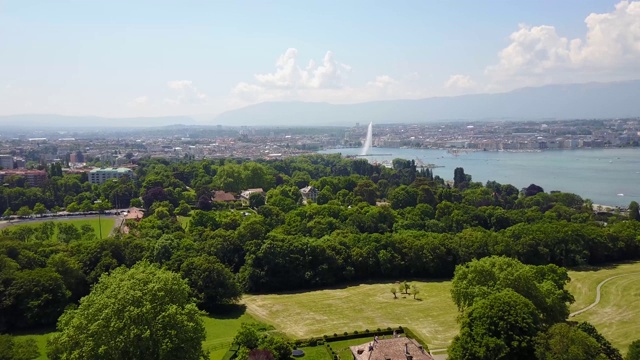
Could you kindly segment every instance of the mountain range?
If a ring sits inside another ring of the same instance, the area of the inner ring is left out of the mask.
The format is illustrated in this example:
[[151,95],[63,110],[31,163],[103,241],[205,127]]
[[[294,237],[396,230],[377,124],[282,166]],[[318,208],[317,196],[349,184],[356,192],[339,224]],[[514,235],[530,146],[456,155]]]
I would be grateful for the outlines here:
[[619,118],[640,116],[640,80],[620,82],[573,84],[523,88],[504,93],[467,95],[451,97],[437,97],[414,100],[397,100],[368,102],[355,104],[339,104],[296,102],[272,102],[262,103],[223,113],[215,118],[215,123],[251,125],[278,124],[352,125],[356,122],[367,123],[419,123],[440,121],[508,119],[517,120]]
[[553,85],[523,88],[504,93],[480,94],[446,97],[434,97],[425,99],[376,101],[352,104],[335,104],[315,102],[265,102],[222,113],[216,116],[185,116],[118,118],[33,114],[0,116],[0,124],[3,128],[18,127],[65,128],[74,127],[142,127],[176,125],[220,125],[237,126],[242,125],[265,126],[313,126],[334,125],[351,126],[356,123],[418,123],[448,121],[580,119],[640,117],[640,80],[619,82]]

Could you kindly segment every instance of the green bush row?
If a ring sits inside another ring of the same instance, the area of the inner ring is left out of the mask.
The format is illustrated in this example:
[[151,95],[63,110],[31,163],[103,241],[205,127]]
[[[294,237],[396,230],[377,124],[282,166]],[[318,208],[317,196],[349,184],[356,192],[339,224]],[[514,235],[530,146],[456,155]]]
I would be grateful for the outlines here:
[[340,334],[335,333],[332,335],[325,335],[320,338],[312,338],[305,340],[296,340],[294,343],[296,347],[302,347],[322,345],[326,343],[361,338],[367,338],[376,335],[380,336],[385,335],[393,335],[394,330],[398,333],[403,334],[403,328],[399,327],[395,329],[389,327],[385,329],[378,328],[374,332],[368,329],[361,331],[356,330],[351,333],[347,332]]

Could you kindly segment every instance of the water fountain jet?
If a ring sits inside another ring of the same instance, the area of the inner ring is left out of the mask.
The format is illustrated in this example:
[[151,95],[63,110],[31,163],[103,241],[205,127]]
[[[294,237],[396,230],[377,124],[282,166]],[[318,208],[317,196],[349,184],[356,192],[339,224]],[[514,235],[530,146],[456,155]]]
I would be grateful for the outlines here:
[[364,156],[368,155],[368,153],[372,145],[372,121],[368,126],[367,134],[365,142],[360,155]]

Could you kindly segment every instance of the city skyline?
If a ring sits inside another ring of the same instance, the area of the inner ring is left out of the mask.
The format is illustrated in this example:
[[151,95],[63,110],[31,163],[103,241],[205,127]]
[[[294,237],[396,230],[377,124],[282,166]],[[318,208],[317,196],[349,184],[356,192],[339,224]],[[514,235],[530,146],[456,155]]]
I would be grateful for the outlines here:
[[520,87],[562,83],[640,79],[640,1],[494,2],[479,4],[470,1],[446,2],[406,2],[392,5],[379,2],[280,2],[268,5],[254,2],[215,3],[152,1],[90,3],[75,1],[45,2],[7,0],[0,7],[0,115],[27,113],[53,113],[69,115],[134,116],[209,115],[265,101],[303,101],[344,103],[509,91]]

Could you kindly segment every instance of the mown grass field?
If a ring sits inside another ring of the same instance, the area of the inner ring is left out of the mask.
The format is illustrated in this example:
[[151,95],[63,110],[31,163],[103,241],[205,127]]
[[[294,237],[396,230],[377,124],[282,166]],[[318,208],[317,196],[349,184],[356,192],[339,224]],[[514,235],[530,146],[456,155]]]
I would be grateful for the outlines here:
[[613,265],[601,268],[592,268],[579,271],[570,271],[572,280],[568,288],[577,300],[571,307],[572,312],[582,309],[594,302],[596,298],[596,288],[599,283],[608,278],[619,275],[625,275],[606,282],[601,289],[601,299],[599,304],[593,308],[572,318],[573,321],[587,321],[594,325],[611,343],[625,354],[631,342],[640,338],[640,262]]
[[399,295],[396,300],[390,290],[394,283],[366,284],[341,288],[286,294],[260,295],[247,295],[242,299],[249,313],[257,319],[271,325],[293,338],[306,338],[314,336],[330,335],[337,333],[359,331],[390,327],[407,326],[425,341],[431,349],[446,348],[458,331],[456,319],[458,313],[450,295],[450,280],[440,282],[411,282],[418,286],[420,292],[416,301],[411,295]]
[[[5,228],[8,229],[19,227],[35,227],[47,221],[51,221],[55,223],[63,222],[74,225],[79,229],[85,224],[91,225],[95,232],[97,238],[100,236],[100,226],[102,229],[102,238],[106,238],[110,235],[115,223],[115,219],[109,215],[109,217],[105,216],[100,219],[85,219],[81,218],[69,219],[62,219],[58,218],[39,221],[16,223]],[[58,229],[56,228],[53,235],[53,239],[57,240]]]

